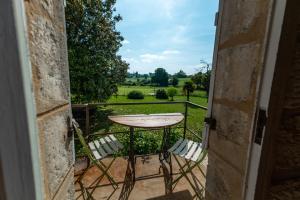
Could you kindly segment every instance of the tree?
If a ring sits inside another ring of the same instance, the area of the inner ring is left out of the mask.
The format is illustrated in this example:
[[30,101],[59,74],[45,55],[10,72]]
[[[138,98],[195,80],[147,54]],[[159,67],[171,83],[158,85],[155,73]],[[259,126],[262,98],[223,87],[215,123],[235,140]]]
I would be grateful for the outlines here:
[[120,15],[115,15],[115,0],[105,0],[101,1],[95,0],[83,0],[79,1],[75,0],[67,0],[66,15],[66,24],[68,44],[68,50],[70,71],[71,87],[72,101],[79,102],[104,101],[108,99],[112,94],[116,92],[117,84],[124,82],[127,74],[128,65],[117,53],[121,45],[123,38],[120,33],[116,29],[116,24],[122,19]]
[[191,80],[196,84],[198,89],[200,89],[203,82],[203,73],[201,72],[199,72],[191,76]]
[[204,71],[204,70],[206,71],[202,76],[202,83],[203,87],[206,92],[206,93],[208,97],[209,91],[210,82],[211,72],[211,64],[210,64],[204,60],[202,60],[199,62],[203,65],[202,69],[199,70]]
[[187,77],[186,73],[182,70],[181,70],[173,75],[176,77],[179,78],[186,78]]
[[155,71],[154,75],[151,78],[152,83],[158,84],[160,86],[168,86],[168,82],[169,76],[165,69],[163,68],[157,68]]
[[179,81],[177,77],[173,77],[171,80],[171,85],[175,87],[178,85]]
[[147,80],[149,76],[148,74],[144,74],[143,76],[145,80]]
[[177,95],[177,89],[175,88],[169,88],[167,91],[168,96],[171,97],[171,101],[174,101],[174,96]]
[[208,97],[210,84],[211,70],[208,70],[207,72],[203,74],[203,84],[202,82],[203,87],[206,92],[206,93]]
[[184,83],[183,90],[184,94],[187,96],[187,100],[189,101],[189,97],[190,93],[193,93],[195,89],[195,86],[193,82],[191,81],[187,81]]

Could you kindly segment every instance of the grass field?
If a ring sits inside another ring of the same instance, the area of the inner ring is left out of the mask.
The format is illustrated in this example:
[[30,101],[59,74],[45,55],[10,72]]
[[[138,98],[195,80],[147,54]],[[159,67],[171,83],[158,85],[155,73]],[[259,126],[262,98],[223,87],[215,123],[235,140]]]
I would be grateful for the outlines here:
[[[114,110],[115,113],[120,114],[143,114],[164,113],[172,113],[177,112],[184,113],[184,105],[178,104],[172,104],[168,105],[164,104],[156,104],[154,105],[141,105],[111,106],[110,108]],[[206,112],[205,110],[189,106],[188,111],[188,117],[187,119],[189,128],[197,131],[201,130],[203,126],[203,122]],[[156,102],[163,101],[165,102],[169,100],[159,100],[154,97],[150,96],[146,96],[144,100],[136,100],[128,99],[124,96],[119,96],[117,97],[110,97],[112,98],[108,101],[112,103],[119,102]],[[190,101],[203,106],[207,106],[207,99],[199,97],[190,97]],[[173,99],[176,101],[182,101],[186,100],[186,96],[177,96]]]

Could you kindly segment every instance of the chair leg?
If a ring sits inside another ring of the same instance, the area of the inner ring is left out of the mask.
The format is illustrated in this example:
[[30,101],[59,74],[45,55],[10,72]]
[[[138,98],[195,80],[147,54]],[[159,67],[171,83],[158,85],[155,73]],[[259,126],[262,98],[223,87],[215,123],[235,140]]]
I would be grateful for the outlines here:
[[[102,179],[105,175],[107,177],[112,184],[115,189],[114,185],[115,186],[116,186],[117,189],[118,185],[114,180],[110,174],[109,171],[110,168],[114,162],[116,158],[113,158],[113,159],[108,166],[106,166],[100,161],[97,163],[95,163],[98,168],[99,170],[100,168],[100,172],[101,170],[103,174],[101,175],[103,176]],[[105,166],[105,170],[101,165],[103,164]]]
[[[96,179],[97,181],[95,185],[95,186],[92,187],[92,190],[89,195],[88,199],[93,197],[92,196],[92,195],[97,187],[101,187],[102,186],[98,186],[98,185],[105,176],[106,176],[111,183],[113,188],[116,190],[118,187],[118,185],[108,173],[108,171],[115,160],[116,159],[115,157],[105,169],[100,165],[102,165],[99,161],[94,163],[98,169],[102,172],[102,175],[101,175]],[[92,184],[94,184],[93,182]]]
[[[173,184],[177,184],[178,181],[183,177],[187,178],[186,179],[189,183],[192,188],[198,197],[201,198],[201,194],[198,193],[200,192],[198,192],[196,187],[194,186],[192,182],[188,176],[188,173],[192,171],[191,170],[196,166],[196,164],[192,166],[189,168],[187,169],[189,170],[184,170],[183,166],[184,166],[186,165],[181,165],[179,160],[177,159],[175,155],[174,156],[174,157],[178,164],[180,168],[181,174],[183,174],[179,176],[173,183]],[[188,162],[190,162],[189,160]],[[189,167],[189,164],[188,165]]]
[[90,199],[94,200],[94,199],[89,192],[87,188],[86,189],[82,183],[82,180],[87,171],[91,168],[89,167],[85,169],[79,176],[76,180],[75,183],[78,183],[80,187],[81,194],[75,199],[77,199],[82,196],[84,200],[86,200]]

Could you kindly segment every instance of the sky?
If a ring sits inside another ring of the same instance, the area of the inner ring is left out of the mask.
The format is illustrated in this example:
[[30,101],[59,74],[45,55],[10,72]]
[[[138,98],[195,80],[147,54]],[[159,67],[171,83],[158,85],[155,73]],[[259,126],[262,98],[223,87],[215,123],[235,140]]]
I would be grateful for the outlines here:
[[119,51],[119,55],[130,64],[129,72],[138,72],[142,74],[152,72],[159,67],[165,68],[168,73],[173,74],[177,72],[181,69],[188,74],[193,74],[201,67],[200,60],[204,60],[211,64],[212,60],[215,35],[214,17],[218,7],[218,0],[117,0],[116,7],[116,12],[122,16],[123,20],[117,24],[117,30],[120,31],[124,38],[123,45]]

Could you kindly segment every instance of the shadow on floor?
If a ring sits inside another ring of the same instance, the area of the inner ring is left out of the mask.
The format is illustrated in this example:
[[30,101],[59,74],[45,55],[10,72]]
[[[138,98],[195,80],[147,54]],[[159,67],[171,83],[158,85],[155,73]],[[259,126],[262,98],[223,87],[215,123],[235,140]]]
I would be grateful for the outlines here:
[[123,186],[122,189],[120,193],[119,200],[127,200],[129,198],[130,194],[134,187],[135,182],[133,180],[133,176],[132,172],[129,161],[127,165],[126,173]]
[[146,199],[149,200],[184,200],[182,199],[187,200],[192,200],[193,198],[190,192],[188,191],[190,190],[183,190],[185,191],[181,191],[170,194],[157,197],[153,198]]
[[[186,178],[182,178],[177,184],[175,188],[171,189],[171,184],[179,175],[180,169],[177,163],[173,162],[172,166],[173,176],[170,176],[170,167],[169,163],[162,164],[159,159],[158,155],[153,155],[146,157],[138,157],[136,160],[136,181],[133,183],[132,171],[131,166],[126,159],[119,157],[112,166],[110,172],[112,176],[119,185],[118,189],[115,191],[106,177],[101,182],[102,187],[97,188],[92,195],[94,200],[108,200],[106,199],[115,200],[139,200],[172,199],[185,200],[194,199],[195,191],[188,182]],[[97,168],[93,166],[87,172],[82,180],[83,186],[87,188],[90,193],[92,189],[87,187],[93,186],[98,177],[101,176],[101,172]],[[202,189],[205,185],[205,178],[199,169],[195,167],[194,174],[189,175],[190,180],[197,189],[197,191]],[[80,194],[80,186],[77,182],[76,187],[76,196],[80,196],[77,200],[85,200]],[[103,159],[103,161],[107,166],[110,162],[111,158]],[[206,165],[204,161],[204,166],[200,166],[205,173]],[[185,163],[184,160],[180,160],[182,165]]]

